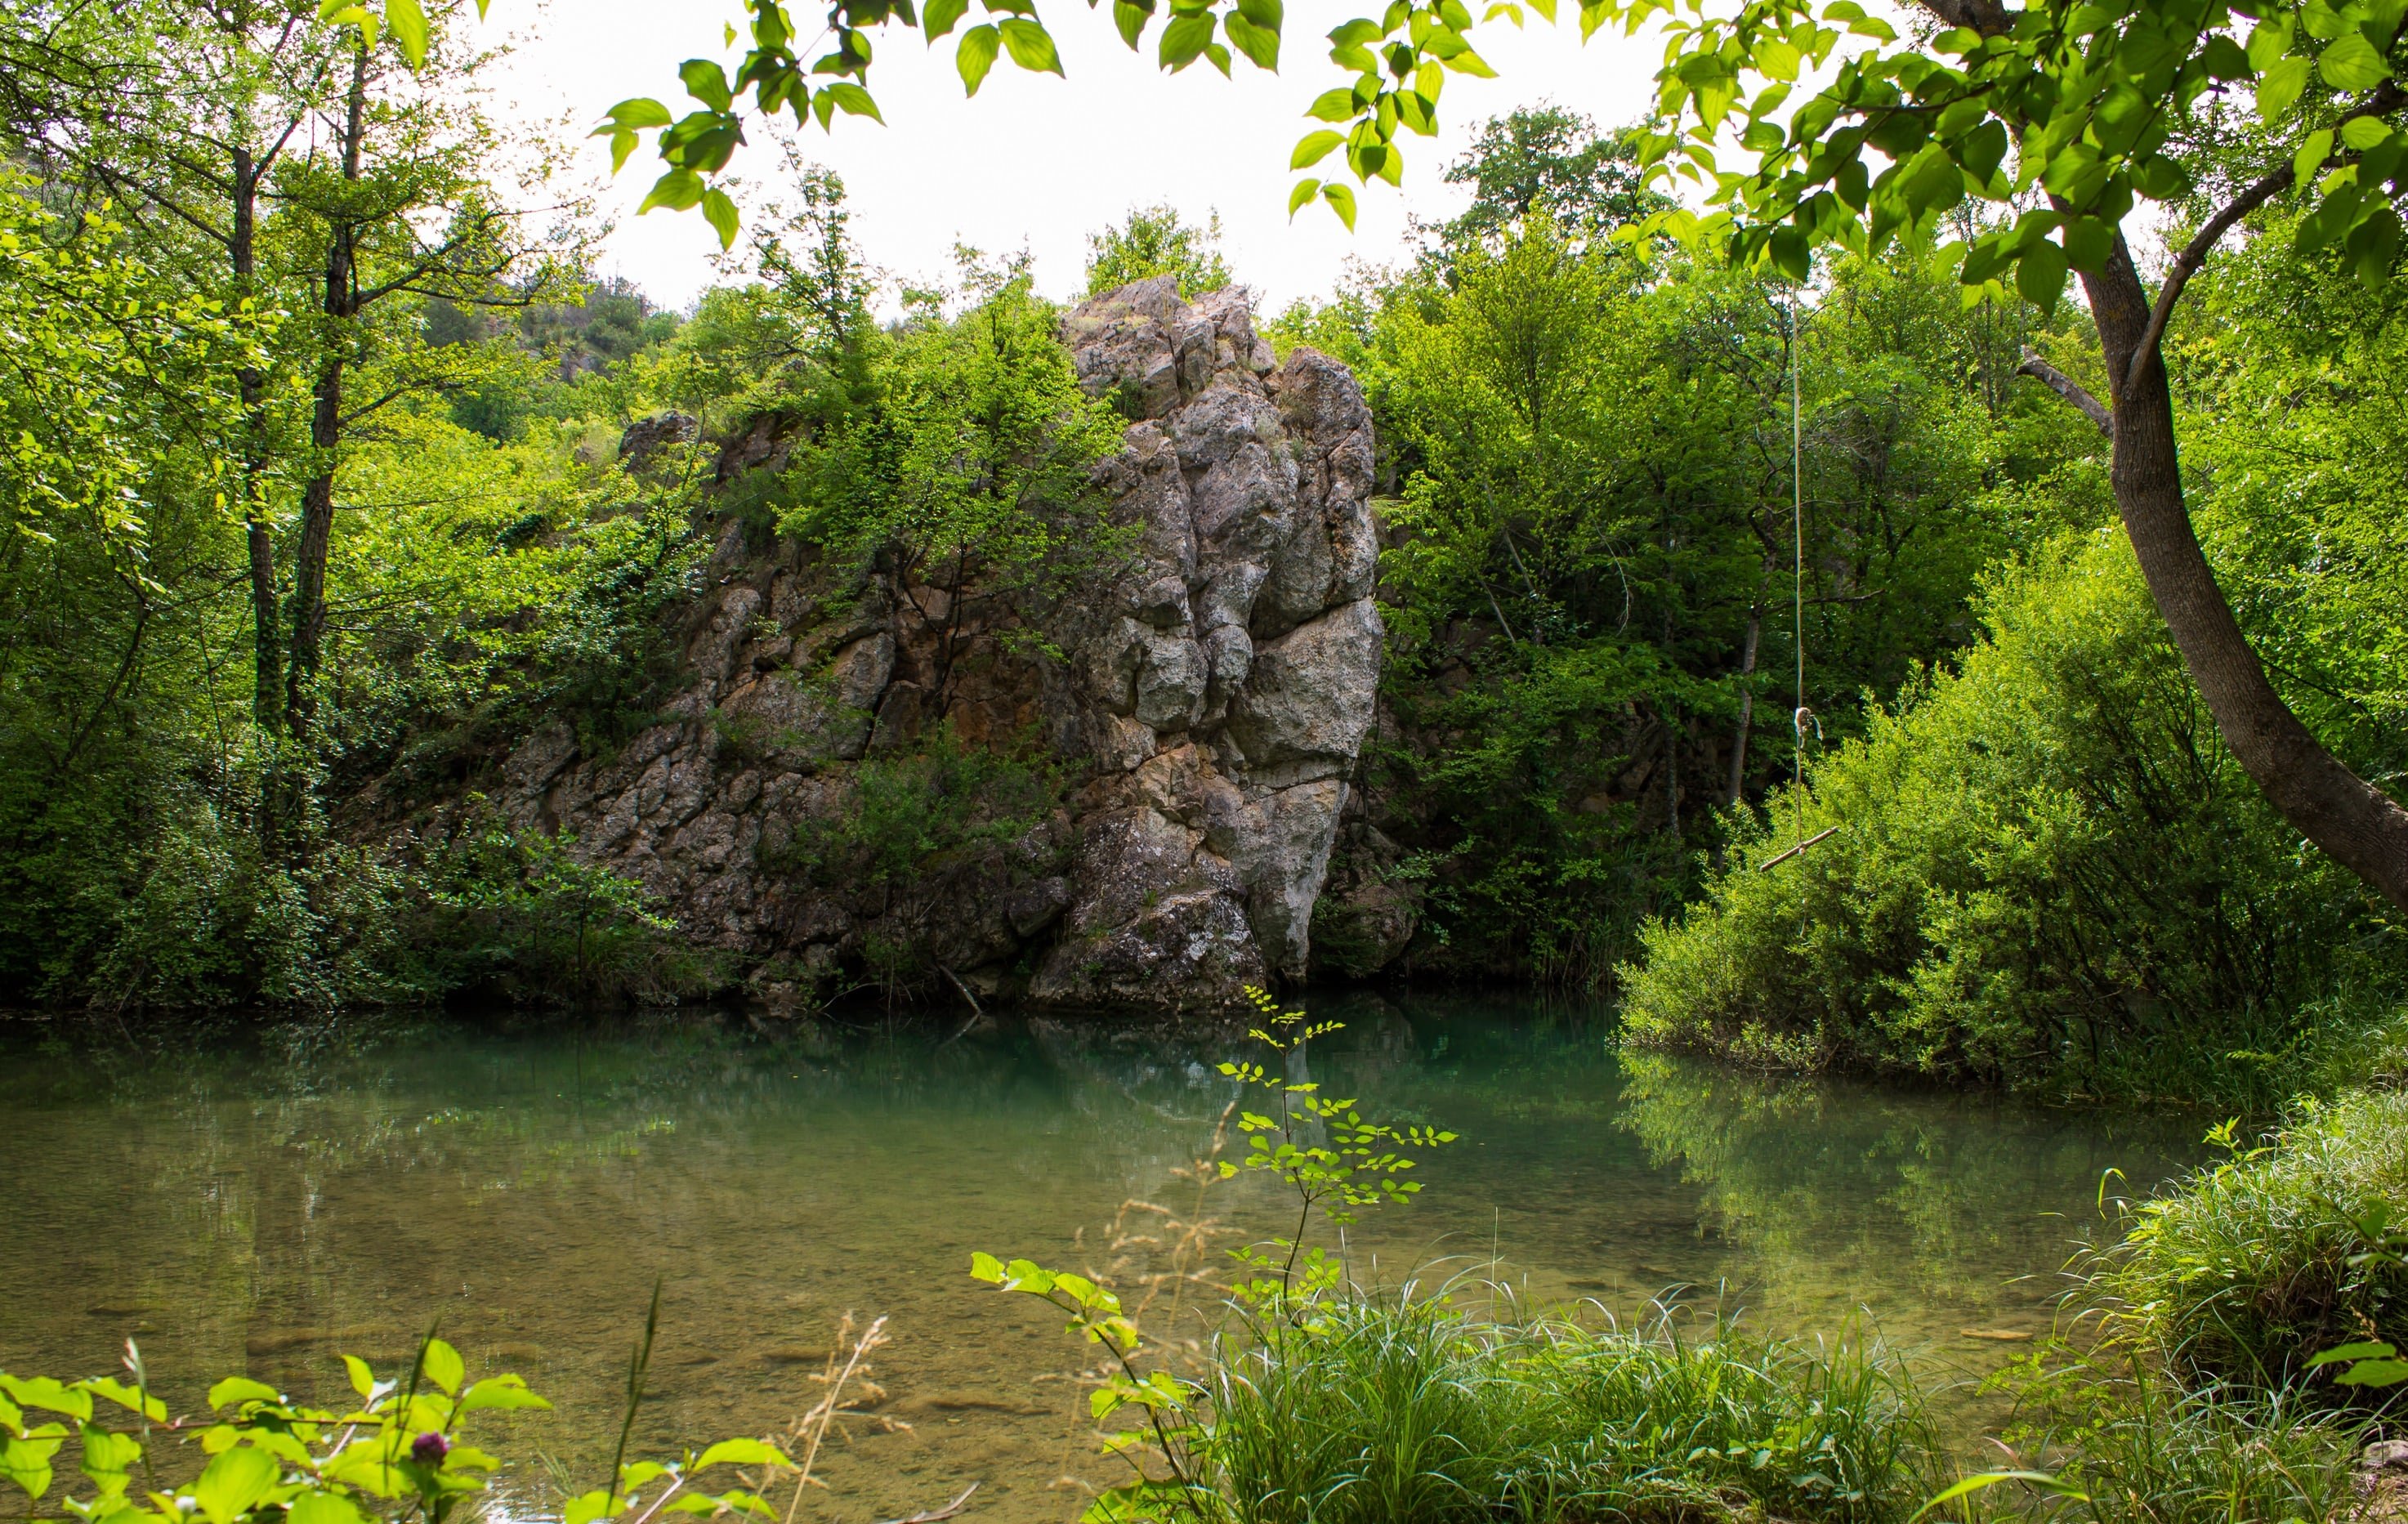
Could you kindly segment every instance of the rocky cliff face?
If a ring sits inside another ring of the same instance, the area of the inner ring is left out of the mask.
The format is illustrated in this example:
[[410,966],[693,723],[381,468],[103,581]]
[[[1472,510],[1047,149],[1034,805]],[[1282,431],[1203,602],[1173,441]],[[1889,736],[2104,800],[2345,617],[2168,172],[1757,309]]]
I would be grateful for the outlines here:
[[[1354,761],[1373,715],[1383,633],[1371,596],[1376,540],[1370,508],[1371,422],[1357,384],[1341,365],[1307,350],[1276,366],[1239,291],[1183,304],[1168,278],[1132,285],[1079,308],[1062,324],[1082,387],[1131,418],[1123,450],[1097,468],[1134,549],[1066,614],[1058,656],[1031,654],[1005,600],[874,577],[842,584],[796,545],[748,555],[739,525],[727,525],[686,646],[687,687],[614,755],[583,755],[566,723],[540,729],[508,757],[493,798],[520,827],[573,832],[579,854],[648,883],[690,935],[753,965],[756,985],[772,996],[904,944],[955,982],[1054,1006],[1206,1008],[1234,1001],[1240,985],[1300,977]],[[1011,841],[950,860],[932,893],[871,892],[796,873],[781,845],[860,810],[864,769],[923,747],[941,725],[970,748],[1037,740],[1070,784],[1047,817]],[[722,469],[778,461],[774,429],[755,428],[727,444]],[[641,448],[678,433],[655,424]]]

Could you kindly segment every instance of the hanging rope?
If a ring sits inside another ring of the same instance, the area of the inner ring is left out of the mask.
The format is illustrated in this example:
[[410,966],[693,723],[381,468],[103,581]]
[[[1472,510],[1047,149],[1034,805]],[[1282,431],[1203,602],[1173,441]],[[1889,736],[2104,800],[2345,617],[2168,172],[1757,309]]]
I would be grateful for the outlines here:
[[1796,657],[1796,695],[1792,724],[1796,740],[1795,776],[1802,782],[1806,727],[1812,723],[1820,740],[1819,722],[1806,703],[1805,685],[1806,653],[1803,630],[1802,436],[1798,295],[1792,291],[1789,305],[1789,348],[1792,413],[1793,563],[1793,628]]
[[[1792,414],[1793,580],[1793,636],[1796,657],[1793,732],[1795,740],[1793,789],[1802,790],[1806,737],[1811,726],[1818,744],[1823,739],[1818,718],[1807,704],[1805,687],[1806,654],[1803,621],[1802,415],[1801,399],[1799,304],[1797,292],[1790,293],[1788,349]],[[1802,802],[1793,800],[1792,817],[1798,832],[1793,845],[1761,863],[1758,870],[1768,870],[1835,833],[1839,827],[1832,825],[1811,838],[1804,837]]]

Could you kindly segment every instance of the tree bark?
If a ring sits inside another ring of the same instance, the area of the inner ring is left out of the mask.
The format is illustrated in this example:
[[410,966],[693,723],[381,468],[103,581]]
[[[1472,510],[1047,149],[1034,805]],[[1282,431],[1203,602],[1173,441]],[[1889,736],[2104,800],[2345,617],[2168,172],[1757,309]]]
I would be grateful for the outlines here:
[[2286,823],[2408,912],[2408,810],[2354,773],[2321,745],[2275,692],[2256,652],[2243,635],[2200,545],[2188,514],[2180,472],[2169,376],[2151,330],[2152,303],[2120,236],[2104,268],[2083,277],[2110,376],[2127,378],[2112,407],[2113,488],[2125,526],[2151,594],[2227,745]]
[[[264,735],[276,738],[284,732],[281,636],[272,533],[266,516],[264,482],[269,445],[265,410],[265,377],[256,366],[243,366],[236,376],[246,431],[241,455],[241,484],[254,631],[254,719]],[[233,150],[232,205],[229,249],[237,301],[256,295],[256,200],[263,166],[248,147]]]
[[[322,302],[328,327],[314,385],[311,427],[312,467],[304,490],[300,531],[294,555],[290,659],[287,666],[285,704],[288,732],[296,742],[307,740],[315,707],[315,680],[321,664],[326,618],[325,581],[334,510],[334,482],[342,431],[342,407],[351,322],[359,309],[355,244],[358,228],[347,207],[330,215]],[[362,174],[367,54],[364,46],[355,55],[341,143],[344,180],[355,183]]]
[[1760,641],[1762,608],[1760,595],[1758,601],[1751,605],[1743,643],[1741,669],[1740,709],[1723,803],[1726,809],[1739,801],[1743,786],[1745,762],[1752,726],[1753,694],[1750,683],[1756,669]]

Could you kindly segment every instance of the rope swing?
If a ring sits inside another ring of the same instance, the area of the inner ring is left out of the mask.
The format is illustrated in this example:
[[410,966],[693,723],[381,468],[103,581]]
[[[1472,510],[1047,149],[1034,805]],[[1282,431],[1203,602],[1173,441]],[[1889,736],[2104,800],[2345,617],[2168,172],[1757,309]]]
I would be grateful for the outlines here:
[[[1800,400],[1800,357],[1798,293],[1790,293],[1788,349],[1792,421],[1793,574],[1793,634],[1796,657],[1793,730],[1795,740],[1793,788],[1802,788],[1807,729],[1812,726],[1818,743],[1824,740],[1818,719],[1806,702],[1805,686],[1806,653],[1803,624],[1802,418]],[[1802,811],[1792,811],[1800,837],[1793,845],[1763,862],[1758,869],[1767,871],[1836,832],[1840,827],[1832,825],[1810,839],[1802,836]]]

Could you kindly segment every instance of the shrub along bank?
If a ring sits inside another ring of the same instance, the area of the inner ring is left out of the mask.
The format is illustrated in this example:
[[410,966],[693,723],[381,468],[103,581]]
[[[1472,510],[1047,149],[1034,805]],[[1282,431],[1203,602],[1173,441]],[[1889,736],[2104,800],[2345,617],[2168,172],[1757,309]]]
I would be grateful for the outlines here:
[[1987,634],[1953,669],[1929,673],[1810,769],[1808,786],[1784,793],[1682,918],[1645,928],[1642,959],[1621,970],[1631,1040],[1787,1068],[1834,1067],[2095,1092],[2213,1098],[2271,1110],[2298,1085],[2303,1057],[2332,1042],[2401,961],[2355,879],[2297,844],[2221,745],[2117,533],[2075,537],[1992,585],[1983,605]]

